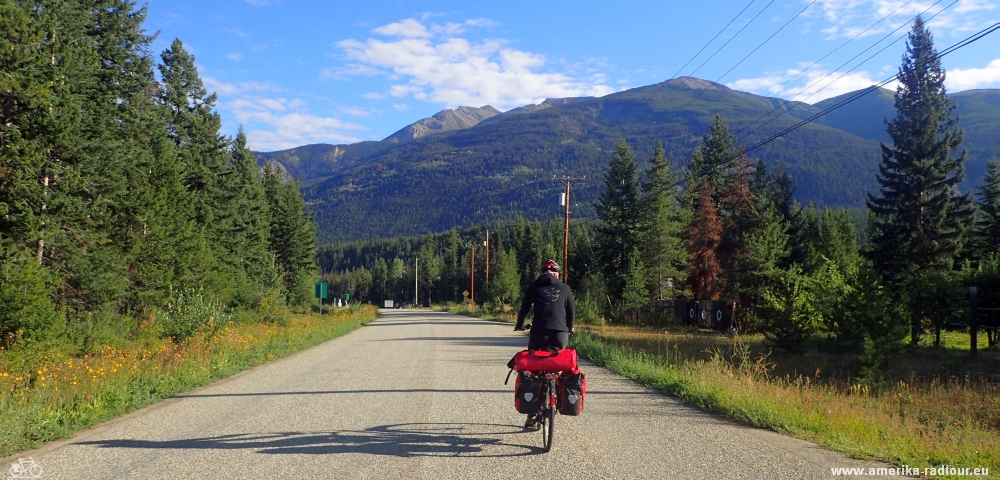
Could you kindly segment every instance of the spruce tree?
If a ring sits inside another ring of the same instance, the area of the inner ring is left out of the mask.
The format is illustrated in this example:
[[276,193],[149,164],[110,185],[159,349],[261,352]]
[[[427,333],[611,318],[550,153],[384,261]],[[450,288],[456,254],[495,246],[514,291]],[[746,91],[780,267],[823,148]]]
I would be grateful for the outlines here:
[[980,215],[975,225],[975,252],[977,258],[984,258],[988,253],[997,251],[1000,246],[1000,160],[994,159],[987,163],[987,172],[983,179],[983,184],[979,189],[979,198],[978,207]]
[[608,170],[605,176],[604,188],[599,195],[595,208],[600,223],[596,230],[596,250],[602,265],[609,292],[613,299],[621,299],[625,284],[624,276],[628,263],[627,256],[640,245],[640,238],[642,218],[639,190],[638,168],[631,147],[623,140],[618,143],[615,156],[610,159]]
[[643,221],[642,242],[644,255],[651,274],[648,279],[649,289],[660,299],[664,298],[667,279],[672,279],[670,284],[679,285],[686,276],[685,267],[689,259],[681,237],[686,219],[685,213],[677,203],[676,178],[671,172],[669,161],[666,159],[662,143],[658,142],[647,175],[648,181],[641,184],[644,195],[641,212],[645,215]]
[[315,238],[316,226],[312,213],[307,210],[296,180],[286,182],[284,176],[269,165],[264,172],[264,189],[269,203],[268,210],[270,218],[269,248],[275,259],[287,301],[293,305],[303,305],[310,297],[310,277],[315,274]]
[[706,180],[716,193],[720,193],[725,182],[725,176],[728,171],[735,166],[738,156],[735,146],[736,138],[729,132],[728,127],[720,115],[716,115],[708,135],[703,137],[702,144],[695,149],[685,180],[688,190],[685,196],[685,202],[688,207],[693,207],[697,200],[698,196],[697,188]]
[[963,236],[971,218],[970,197],[956,193],[957,186],[963,179],[963,170],[966,154],[953,155],[962,143],[963,135],[954,116],[954,103],[947,97],[944,84],[945,76],[933,44],[933,40],[922,19],[918,16],[908,36],[907,47],[899,72],[899,85],[895,97],[896,118],[887,124],[892,146],[882,145],[882,157],[877,178],[880,188],[877,195],[868,194],[867,206],[874,216],[869,256],[875,268],[890,285],[895,286],[928,271],[948,270],[962,246]]
[[[227,141],[220,133],[222,119],[213,109],[217,98],[215,94],[208,94],[199,76],[195,63],[195,58],[187,52],[179,39],[175,39],[169,48],[161,54],[162,64],[158,66],[162,81],[162,86],[158,94],[158,101],[164,106],[168,121],[168,132],[172,140],[180,149],[180,159],[185,168],[185,182],[194,194],[194,214],[199,225],[210,225],[214,219],[213,207],[217,202],[223,188],[222,179],[229,160],[226,153]],[[213,236],[211,240],[216,241],[219,236]]]
[[229,166],[220,184],[223,188],[215,196],[216,202],[213,206],[216,219],[212,226],[221,234],[216,236],[219,248],[219,260],[228,267],[228,271],[239,284],[237,302],[256,302],[264,291],[278,286],[278,277],[273,254],[269,251],[271,219],[268,202],[255,154],[248,148],[245,134],[241,126],[231,146]]

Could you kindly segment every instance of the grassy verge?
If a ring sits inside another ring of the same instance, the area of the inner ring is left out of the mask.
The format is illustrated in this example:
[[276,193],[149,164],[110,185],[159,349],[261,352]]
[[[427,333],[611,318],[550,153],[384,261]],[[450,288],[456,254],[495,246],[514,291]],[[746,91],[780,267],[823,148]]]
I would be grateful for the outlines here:
[[432,305],[431,310],[440,311],[459,314],[479,318],[484,320],[508,323],[516,323],[516,315],[512,310],[498,312],[489,310],[475,304],[467,303],[449,303],[442,305]]
[[614,338],[591,332],[574,335],[573,343],[580,353],[596,363],[640,383],[681,398],[698,407],[723,414],[737,421],[794,436],[855,457],[876,459],[912,467],[950,466],[965,467],[988,467],[995,473],[1000,466],[1000,410],[997,385],[982,381],[964,380],[899,382],[878,386],[825,381],[818,376],[776,377],[771,374],[773,366],[766,356],[753,357],[747,344],[735,341],[726,349],[717,349],[705,359],[685,358],[680,347],[667,347],[657,354],[618,344]]
[[347,333],[375,319],[378,310],[373,307],[353,310],[341,309],[322,316],[293,316],[284,322],[266,323],[235,323],[211,334],[198,335],[180,344],[157,338],[141,338],[123,345],[102,347],[93,354],[79,357],[53,352],[0,351],[0,446],[0,457],[37,447],[44,442],[68,436],[74,432],[157,402],[170,396],[207,384],[261,364],[319,344]]

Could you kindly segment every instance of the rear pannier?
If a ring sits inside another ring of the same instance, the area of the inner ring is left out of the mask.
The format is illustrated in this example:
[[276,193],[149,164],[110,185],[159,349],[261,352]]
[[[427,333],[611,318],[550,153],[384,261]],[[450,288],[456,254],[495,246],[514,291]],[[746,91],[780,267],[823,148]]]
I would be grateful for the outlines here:
[[559,383],[557,401],[559,412],[563,415],[577,416],[581,414],[583,410],[587,383],[585,375],[580,370],[575,370],[562,373]]
[[526,414],[537,414],[540,410],[541,401],[540,401],[543,378],[532,374],[529,372],[519,372],[515,384],[515,407],[519,413]]

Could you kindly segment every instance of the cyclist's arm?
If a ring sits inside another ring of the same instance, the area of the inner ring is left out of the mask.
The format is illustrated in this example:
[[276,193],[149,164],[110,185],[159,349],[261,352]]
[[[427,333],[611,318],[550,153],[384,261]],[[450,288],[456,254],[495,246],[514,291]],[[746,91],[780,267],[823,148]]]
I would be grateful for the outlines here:
[[569,332],[573,332],[574,328],[575,312],[575,305],[573,296],[571,290],[570,293],[567,297],[566,309],[566,324]]
[[529,287],[525,292],[520,309],[518,314],[517,323],[514,330],[519,330],[523,329],[525,319],[534,302],[534,289]]

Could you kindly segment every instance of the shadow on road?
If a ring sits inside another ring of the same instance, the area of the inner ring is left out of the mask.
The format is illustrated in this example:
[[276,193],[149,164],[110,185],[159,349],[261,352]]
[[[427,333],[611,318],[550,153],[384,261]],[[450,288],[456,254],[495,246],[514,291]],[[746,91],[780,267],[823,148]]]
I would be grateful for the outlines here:
[[298,391],[276,392],[258,392],[236,393],[214,394],[184,394],[170,397],[174,399],[195,398],[230,397],[267,396],[302,395],[324,395],[347,394],[378,393],[400,393],[404,394],[421,393],[503,393],[508,394],[514,392],[510,390],[457,389],[456,389],[381,389],[377,390],[349,390],[327,391]]
[[104,448],[163,449],[217,449],[221,450],[252,449],[262,454],[331,454],[360,453],[401,457],[445,456],[508,457],[531,455],[544,453],[540,447],[505,442],[504,439],[536,439],[531,434],[518,426],[477,423],[410,423],[372,427],[358,431],[326,432],[285,432],[254,434],[240,434],[188,439],[159,441],[151,440],[117,439],[78,442],[79,445],[94,445]]
[[[496,336],[478,337],[468,336],[466,337],[406,337],[379,339],[369,341],[380,342],[415,341],[439,341],[453,343],[461,345],[482,347],[483,346],[508,347],[521,350],[526,348],[528,341],[527,337],[509,336]],[[511,354],[516,353],[515,349]]]

